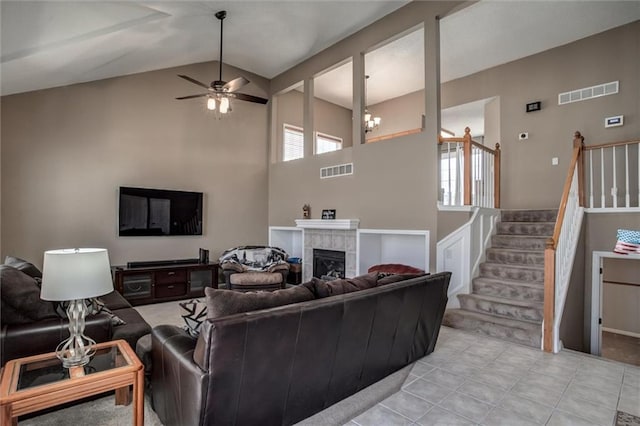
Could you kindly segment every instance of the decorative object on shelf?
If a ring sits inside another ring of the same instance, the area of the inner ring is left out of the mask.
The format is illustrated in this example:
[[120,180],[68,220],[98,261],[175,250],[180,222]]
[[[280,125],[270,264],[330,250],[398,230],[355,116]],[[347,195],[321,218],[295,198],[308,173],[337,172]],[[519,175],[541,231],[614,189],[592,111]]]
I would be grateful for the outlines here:
[[369,75],[365,75],[365,97],[364,95],[365,100],[364,121],[364,125],[365,133],[371,132],[376,129],[377,129],[381,122],[381,117],[377,116],[373,116],[371,112],[367,109],[366,105],[367,101],[367,81],[370,77]]
[[309,204],[305,204],[302,209],[303,211],[303,219],[310,219],[311,217],[311,208]]
[[617,241],[613,251],[620,254],[640,254],[640,230],[635,230],[617,229]]
[[88,310],[84,300],[108,294],[113,290],[108,254],[106,249],[94,248],[52,250],[44,252],[43,276],[41,294],[42,300],[59,301],[70,301],[67,310],[70,337],[60,343],[56,349],[56,354],[65,368],[87,364],[95,351],[94,346],[96,342],[92,339],[84,335],[85,320]]
[[332,220],[336,219],[336,210],[334,209],[324,209],[323,211],[322,209],[322,214],[321,218],[324,220]]
[[209,262],[209,250],[208,250],[201,248],[199,250],[199,263],[204,264],[210,263]]
[[207,108],[215,112],[217,118],[221,118],[232,111],[230,101],[231,98],[262,104],[266,104],[268,99],[237,92],[235,91],[250,83],[245,77],[239,77],[229,82],[222,81],[222,71],[223,63],[222,59],[223,47],[223,21],[226,17],[226,11],[223,10],[216,13],[215,16],[220,22],[220,30],[219,71],[219,79],[212,82],[209,86],[199,81],[185,75],[177,75],[180,77],[192,83],[207,89],[207,93],[185,96],[175,98],[179,100],[207,97]]

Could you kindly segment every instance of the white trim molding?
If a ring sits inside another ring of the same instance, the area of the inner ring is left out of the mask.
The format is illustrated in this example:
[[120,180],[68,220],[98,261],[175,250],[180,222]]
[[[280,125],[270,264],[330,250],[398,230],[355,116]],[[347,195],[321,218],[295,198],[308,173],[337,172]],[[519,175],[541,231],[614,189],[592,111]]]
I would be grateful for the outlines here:
[[359,228],[359,219],[296,219],[295,221],[297,227],[305,229],[320,229],[353,230]]

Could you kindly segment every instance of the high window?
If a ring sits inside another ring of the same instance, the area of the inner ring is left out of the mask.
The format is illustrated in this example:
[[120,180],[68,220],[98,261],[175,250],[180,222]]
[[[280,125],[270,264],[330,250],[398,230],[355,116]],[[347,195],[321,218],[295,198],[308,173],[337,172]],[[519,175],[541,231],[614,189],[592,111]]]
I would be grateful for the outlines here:
[[288,161],[298,159],[304,157],[304,144],[303,129],[292,125],[284,124],[283,136],[283,161]]
[[315,148],[315,154],[321,154],[329,152],[336,151],[342,149],[343,140],[341,138],[317,132],[316,131],[315,138],[316,143]]

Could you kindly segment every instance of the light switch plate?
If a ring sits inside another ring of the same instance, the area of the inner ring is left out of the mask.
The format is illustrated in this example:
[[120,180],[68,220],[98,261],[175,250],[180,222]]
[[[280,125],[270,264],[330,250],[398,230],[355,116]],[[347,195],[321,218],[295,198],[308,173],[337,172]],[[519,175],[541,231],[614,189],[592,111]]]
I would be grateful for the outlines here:
[[558,165],[559,161],[558,157],[553,157],[552,160],[552,165]]

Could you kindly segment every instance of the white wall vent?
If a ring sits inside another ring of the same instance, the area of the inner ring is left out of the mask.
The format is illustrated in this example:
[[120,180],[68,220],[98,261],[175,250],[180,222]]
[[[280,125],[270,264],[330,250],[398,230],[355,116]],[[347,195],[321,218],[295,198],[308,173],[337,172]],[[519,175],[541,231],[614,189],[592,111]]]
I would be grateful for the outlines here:
[[324,167],[320,169],[320,178],[323,179],[347,175],[353,175],[353,163],[348,163],[339,165]]
[[610,95],[618,93],[619,89],[619,80],[590,87],[584,88],[558,94],[558,104],[561,105],[590,99],[602,96]]

